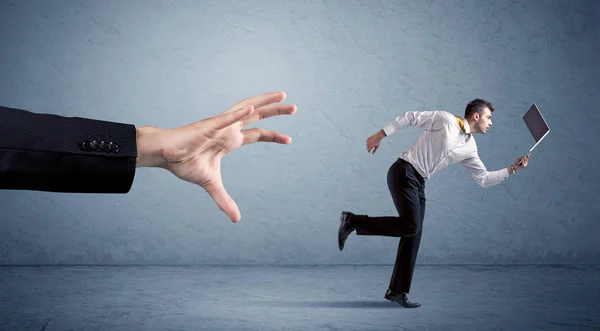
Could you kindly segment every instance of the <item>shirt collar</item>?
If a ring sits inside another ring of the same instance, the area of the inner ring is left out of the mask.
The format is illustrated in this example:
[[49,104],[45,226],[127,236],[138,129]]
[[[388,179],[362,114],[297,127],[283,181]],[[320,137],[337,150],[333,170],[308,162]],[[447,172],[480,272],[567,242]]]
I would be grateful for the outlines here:
[[465,132],[468,136],[469,135],[471,134],[469,122],[465,119],[464,118],[462,119],[464,123]]
[[[471,133],[470,126],[467,120],[458,116],[455,115],[455,116],[457,123],[461,129],[461,131],[465,132],[465,134],[469,135],[470,137]],[[464,127],[464,131],[463,130]]]

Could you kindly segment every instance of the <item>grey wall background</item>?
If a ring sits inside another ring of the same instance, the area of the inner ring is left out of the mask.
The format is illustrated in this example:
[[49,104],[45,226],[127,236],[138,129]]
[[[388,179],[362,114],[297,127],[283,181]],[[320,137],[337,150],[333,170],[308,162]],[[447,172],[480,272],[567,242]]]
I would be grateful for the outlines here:
[[368,155],[364,147],[365,139],[404,111],[442,109],[461,115],[468,101],[479,96],[495,103],[494,125],[487,135],[476,136],[482,159],[491,171],[507,166],[529,149],[533,141],[520,117],[534,101],[540,106],[553,131],[535,151],[529,167],[500,185],[482,190],[459,164],[440,171],[427,184],[428,203],[419,263],[598,263],[600,256],[599,189],[597,183],[600,70],[600,3],[596,1],[112,1],[1,1],[0,6],[0,104],[36,111],[171,128],[218,114],[244,97],[282,89],[299,108],[296,116],[265,120],[261,126],[290,134],[295,141],[287,146],[269,144],[246,146],[225,157],[223,165],[224,184],[241,209],[243,221],[232,225],[203,190],[158,169],[139,169],[129,195],[78,195],[20,191],[0,191],[0,264],[392,264],[398,239],[351,236],[343,252],[337,251],[336,236],[340,211],[345,209],[375,215],[395,214],[384,179],[389,166],[421,133],[412,127],[385,140],[376,155]]

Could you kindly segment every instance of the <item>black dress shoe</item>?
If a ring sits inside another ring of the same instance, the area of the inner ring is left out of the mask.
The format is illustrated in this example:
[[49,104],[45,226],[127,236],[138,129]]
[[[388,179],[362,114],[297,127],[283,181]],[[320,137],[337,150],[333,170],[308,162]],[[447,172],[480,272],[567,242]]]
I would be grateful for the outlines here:
[[404,292],[402,293],[398,293],[390,289],[388,289],[384,297],[386,299],[399,304],[406,308],[416,308],[421,306],[421,304],[413,302],[408,301],[408,294]]
[[356,229],[351,225],[350,221],[351,217],[355,214],[352,213],[343,211],[341,214],[340,219],[340,224],[338,232],[338,239],[339,251],[343,250],[347,237]]

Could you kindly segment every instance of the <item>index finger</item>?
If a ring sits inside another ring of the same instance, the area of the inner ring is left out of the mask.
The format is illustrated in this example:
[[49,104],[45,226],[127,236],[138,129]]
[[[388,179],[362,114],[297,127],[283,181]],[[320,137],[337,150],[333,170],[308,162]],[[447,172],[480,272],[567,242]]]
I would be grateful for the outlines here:
[[255,109],[271,104],[275,102],[280,102],[286,99],[286,92],[280,91],[282,92],[271,92],[247,98],[237,103],[229,108],[226,112],[228,112],[249,105],[253,105]]

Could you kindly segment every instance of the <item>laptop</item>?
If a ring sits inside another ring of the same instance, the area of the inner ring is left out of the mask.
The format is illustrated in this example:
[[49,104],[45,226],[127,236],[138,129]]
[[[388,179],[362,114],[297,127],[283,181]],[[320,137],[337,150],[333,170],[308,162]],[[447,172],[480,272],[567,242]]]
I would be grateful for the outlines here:
[[[536,104],[534,103],[525,114],[523,117],[523,119],[534,139],[536,143],[533,146],[529,151],[528,154],[532,152],[539,143],[547,136],[550,131],[549,127]],[[521,165],[521,162],[518,164]]]

